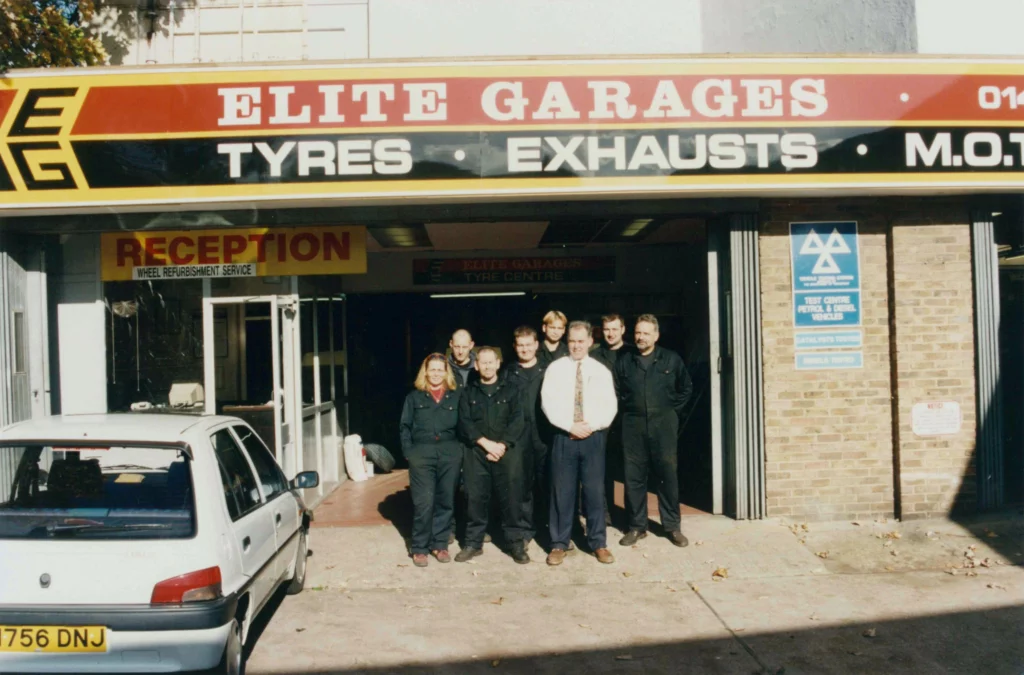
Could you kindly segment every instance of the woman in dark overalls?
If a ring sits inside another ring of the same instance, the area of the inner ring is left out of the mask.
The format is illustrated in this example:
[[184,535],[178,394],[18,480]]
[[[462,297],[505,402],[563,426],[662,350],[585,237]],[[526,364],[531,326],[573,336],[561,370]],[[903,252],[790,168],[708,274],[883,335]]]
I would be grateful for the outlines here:
[[429,551],[441,563],[450,563],[448,546],[453,516],[455,493],[462,465],[463,447],[456,437],[460,391],[456,391],[456,379],[444,354],[433,353],[424,360],[415,381],[415,389],[406,397],[400,423],[400,431],[403,452],[409,463],[410,486],[414,509],[410,552],[417,567],[427,567]]

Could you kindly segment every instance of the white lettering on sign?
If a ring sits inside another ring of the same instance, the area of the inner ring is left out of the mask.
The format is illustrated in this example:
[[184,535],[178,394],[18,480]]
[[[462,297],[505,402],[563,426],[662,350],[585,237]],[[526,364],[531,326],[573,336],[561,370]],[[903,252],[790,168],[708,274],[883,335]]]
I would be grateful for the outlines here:
[[925,437],[930,436],[953,435],[959,433],[962,424],[961,409],[958,402],[946,401],[948,402],[924,402],[915,404],[912,409],[912,430],[915,435]]

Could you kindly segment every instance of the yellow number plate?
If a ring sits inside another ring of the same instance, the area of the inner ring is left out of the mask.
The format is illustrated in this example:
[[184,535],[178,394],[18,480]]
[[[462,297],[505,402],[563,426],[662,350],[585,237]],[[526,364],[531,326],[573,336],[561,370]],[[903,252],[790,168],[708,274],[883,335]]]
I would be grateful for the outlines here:
[[36,652],[83,653],[108,652],[107,629],[103,627],[19,626],[0,626],[0,652]]

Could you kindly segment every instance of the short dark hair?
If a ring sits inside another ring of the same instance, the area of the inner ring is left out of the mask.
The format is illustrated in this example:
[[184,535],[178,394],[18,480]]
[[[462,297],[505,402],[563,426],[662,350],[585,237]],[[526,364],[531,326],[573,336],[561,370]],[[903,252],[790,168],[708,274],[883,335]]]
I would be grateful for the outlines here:
[[482,354],[480,353],[488,352],[492,353],[499,360],[501,359],[498,349],[494,347],[490,346],[481,346],[476,350],[477,358]]
[[619,321],[624,326],[626,325],[621,315],[614,313],[610,313],[602,316],[602,325],[616,321]]
[[589,321],[581,320],[573,320],[569,325],[567,331],[569,333],[574,330],[584,329],[587,333],[587,335],[592,337],[592,326]]
[[538,335],[537,331],[533,327],[526,325],[522,325],[515,329],[513,333],[514,338],[527,337],[532,337],[536,340],[538,339]]
[[643,322],[649,323],[653,325],[656,331],[660,332],[659,322],[656,316],[649,313],[639,315],[636,321],[636,324]]

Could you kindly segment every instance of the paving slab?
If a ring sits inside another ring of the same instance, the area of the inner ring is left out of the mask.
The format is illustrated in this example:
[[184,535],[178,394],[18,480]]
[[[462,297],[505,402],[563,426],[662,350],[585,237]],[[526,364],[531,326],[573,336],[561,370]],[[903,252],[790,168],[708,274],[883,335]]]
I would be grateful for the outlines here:
[[[311,534],[310,547],[315,552],[310,561],[308,581],[309,586],[348,590],[394,588],[471,588],[501,585],[584,585],[588,584],[680,582],[710,578],[715,569],[726,568],[734,579],[827,573],[824,562],[796,541],[789,531],[775,523],[737,522],[715,517],[693,517],[686,519],[686,531],[692,544],[680,550],[666,539],[652,534],[632,548],[619,546],[620,531],[610,530],[609,547],[617,559],[613,565],[602,565],[581,549],[569,555],[563,565],[554,569],[545,564],[546,553],[534,541],[528,549],[533,563],[519,566],[495,545],[486,543],[483,555],[468,563],[439,564],[433,558],[428,569],[415,568],[408,557],[406,543],[393,527],[316,528]],[[458,543],[450,548],[453,554],[459,550]]]

